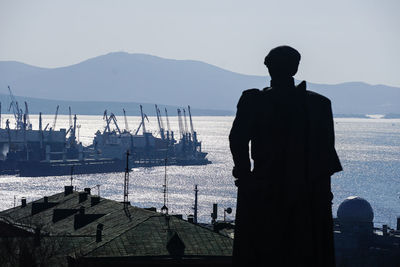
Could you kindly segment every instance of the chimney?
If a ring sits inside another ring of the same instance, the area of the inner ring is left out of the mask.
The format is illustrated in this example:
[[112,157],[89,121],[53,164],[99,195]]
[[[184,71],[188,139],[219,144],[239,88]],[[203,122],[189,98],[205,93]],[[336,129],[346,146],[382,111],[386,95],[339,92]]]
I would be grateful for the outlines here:
[[98,196],[91,196],[91,206],[95,206],[95,205],[99,204],[100,200],[100,197]]
[[215,203],[213,205],[213,213],[211,215],[213,225],[216,221],[218,216],[217,211],[218,213],[218,205],[219,204]]
[[84,188],[84,192],[86,192],[89,196],[91,193],[91,188]]
[[102,241],[102,237],[103,223],[102,225],[101,223],[97,225],[96,236],[96,242],[100,242]]
[[192,215],[188,215],[187,217],[187,221],[190,223],[194,223],[194,216]]
[[87,197],[88,193],[86,192],[80,192],[79,195],[79,203],[83,202],[87,200]]
[[397,223],[396,230],[399,231],[400,231],[400,217],[397,217]]
[[26,207],[27,202],[26,204],[26,199],[27,198],[23,197],[21,199],[21,205],[22,209],[24,207]]
[[44,203],[48,203],[48,197],[46,196],[44,196]]
[[64,196],[66,196],[73,193],[73,186],[64,186],[65,190],[64,192]]

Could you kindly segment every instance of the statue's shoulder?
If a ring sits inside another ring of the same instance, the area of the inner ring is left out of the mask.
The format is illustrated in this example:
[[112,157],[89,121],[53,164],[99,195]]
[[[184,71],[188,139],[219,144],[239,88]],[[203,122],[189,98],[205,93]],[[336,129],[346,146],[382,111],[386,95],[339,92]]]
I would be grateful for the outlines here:
[[242,94],[242,96],[249,97],[257,96],[261,91],[260,90],[256,88],[251,88],[253,89],[248,89],[243,91]]
[[238,108],[241,107],[251,107],[259,98],[260,90],[256,88],[251,88],[253,89],[248,89],[243,91],[238,103]]
[[306,92],[309,100],[316,102],[318,102],[322,104],[325,104],[330,105],[331,103],[330,99],[327,97],[313,91],[307,90]]

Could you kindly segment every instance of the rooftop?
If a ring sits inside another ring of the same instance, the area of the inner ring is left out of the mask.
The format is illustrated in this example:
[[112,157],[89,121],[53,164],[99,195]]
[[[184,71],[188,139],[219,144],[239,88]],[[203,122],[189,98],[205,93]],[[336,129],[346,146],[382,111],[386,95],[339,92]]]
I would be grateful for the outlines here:
[[160,213],[92,195],[88,192],[78,192],[70,190],[68,194],[66,186],[66,192],[60,193],[40,199],[30,203],[0,212],[0,220],[17,228],[23,228],[40,229],[40,236],[44,237],[42,243],[51,238],[56,238],[65,255],[75,259],[82,258],[101,258],[164,257],[231,257],[232,251],[233,239],[196,224],[191,223],[177,217]]

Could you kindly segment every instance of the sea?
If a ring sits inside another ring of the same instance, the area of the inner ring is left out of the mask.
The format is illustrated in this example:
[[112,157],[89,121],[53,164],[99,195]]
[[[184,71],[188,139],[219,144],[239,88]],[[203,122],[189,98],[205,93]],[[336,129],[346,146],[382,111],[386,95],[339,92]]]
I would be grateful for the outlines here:
[[[158,211],[164,204],[164,195],[163,188],[165,175],[167,182],[166,203],[170,214],[182,214],[183,218],[194,213],[195,184],[198,189],[198,221],[205,223],[210,223],[214,203],[218,204],[218,220],[234,220],[235,216],[237,190],[231,172],[233,165],[229,149],[228,136],[234,116],[195,116],[192,121],[202,143],[202,150],[208,153],[207,158],[213,163],[201,166],[169,166],[133,168],[130,173],[129,188],[129,200],[132,205],[145,208],[156,207]],[[350,196],[358,196],[367,200],[373,208],[375,226],[387,224],[392,228],[396,228],[396,219],[400,214],[400,119],[386,119],[378,118],[335,118],[336,148],[344,170],[332,176],[333,206],[334,218],[340,203]],[[20,205],[20,198],[25,197],[28,202],[47,196],[62,192],[65,185],[71,185],[70,176],[45,177],[20,177],[13,175],[1,175],[0,180],[0,211]],[[123,201],[124,183],[124,173],[107,173],[99,174],[73,175],[72,185],[78,190],[89,187],[95,195],[99,193],[101,197],[119,201]],[[77,134],[79,141],[86,145],[91,144],[96,131],[105,129],[105,122],[102,116],[77,115]],[[140,122],[140,116],[127,116],[127,126],[123,117],[116,117],[120,128],[136,131]],[[145,128],[158,136],[158,125],[156,117],[149,117]],[[69,128],[69,116],[59,115],[56,122],[56,128]],[[169,117],[171,129],[177,137],[179,131],[177,117]],[[55,115],[45,115],[43,125],[53,125]],[[38,128],[38,115],[29,115],[34,129]],[[5,120],[13,118],[7,114],[2,117],[2,127],[5,127]],[[232,213],[227,213],[231,207]],[[258,215],[254,214],[255,220]]]

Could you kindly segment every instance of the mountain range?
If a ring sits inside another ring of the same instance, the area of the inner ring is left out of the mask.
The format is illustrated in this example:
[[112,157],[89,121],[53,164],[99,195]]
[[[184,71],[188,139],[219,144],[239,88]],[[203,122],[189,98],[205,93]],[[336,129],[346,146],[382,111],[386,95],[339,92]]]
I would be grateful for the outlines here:
[[[250,88],[264,88],[269,82],[269,77],[265,76],[247,75],[235,73],[200,61],[167,59],[144,54],[130,54],[123,52],[115,52],[86,60],[70,66],[55,68],[41,68],[14,61],[0,61],[0,101],[8,103],[8,84],[19,101],[28,101],[31,113],[54,113],[56,105],[60,104],[60,113],[66,113],[69,106],[74,107],[77,114],[97,114],[101,115],[104,109],[119,109],[117,113],[121,113],[123,107],[134,116],[139,112],[138,103],[146,103],[146,108],[154,110],[153,103],[172,107],[192,105],[194,115],[230,115],[234,114],[236,104],[243,90]],[[391,113],[400,114],[400,88],[381,85],[371,85],[360,82],[353,82],[331,85],[308,82],[307,88],[331,98],[333,105],[334,114],[387,114]]]

